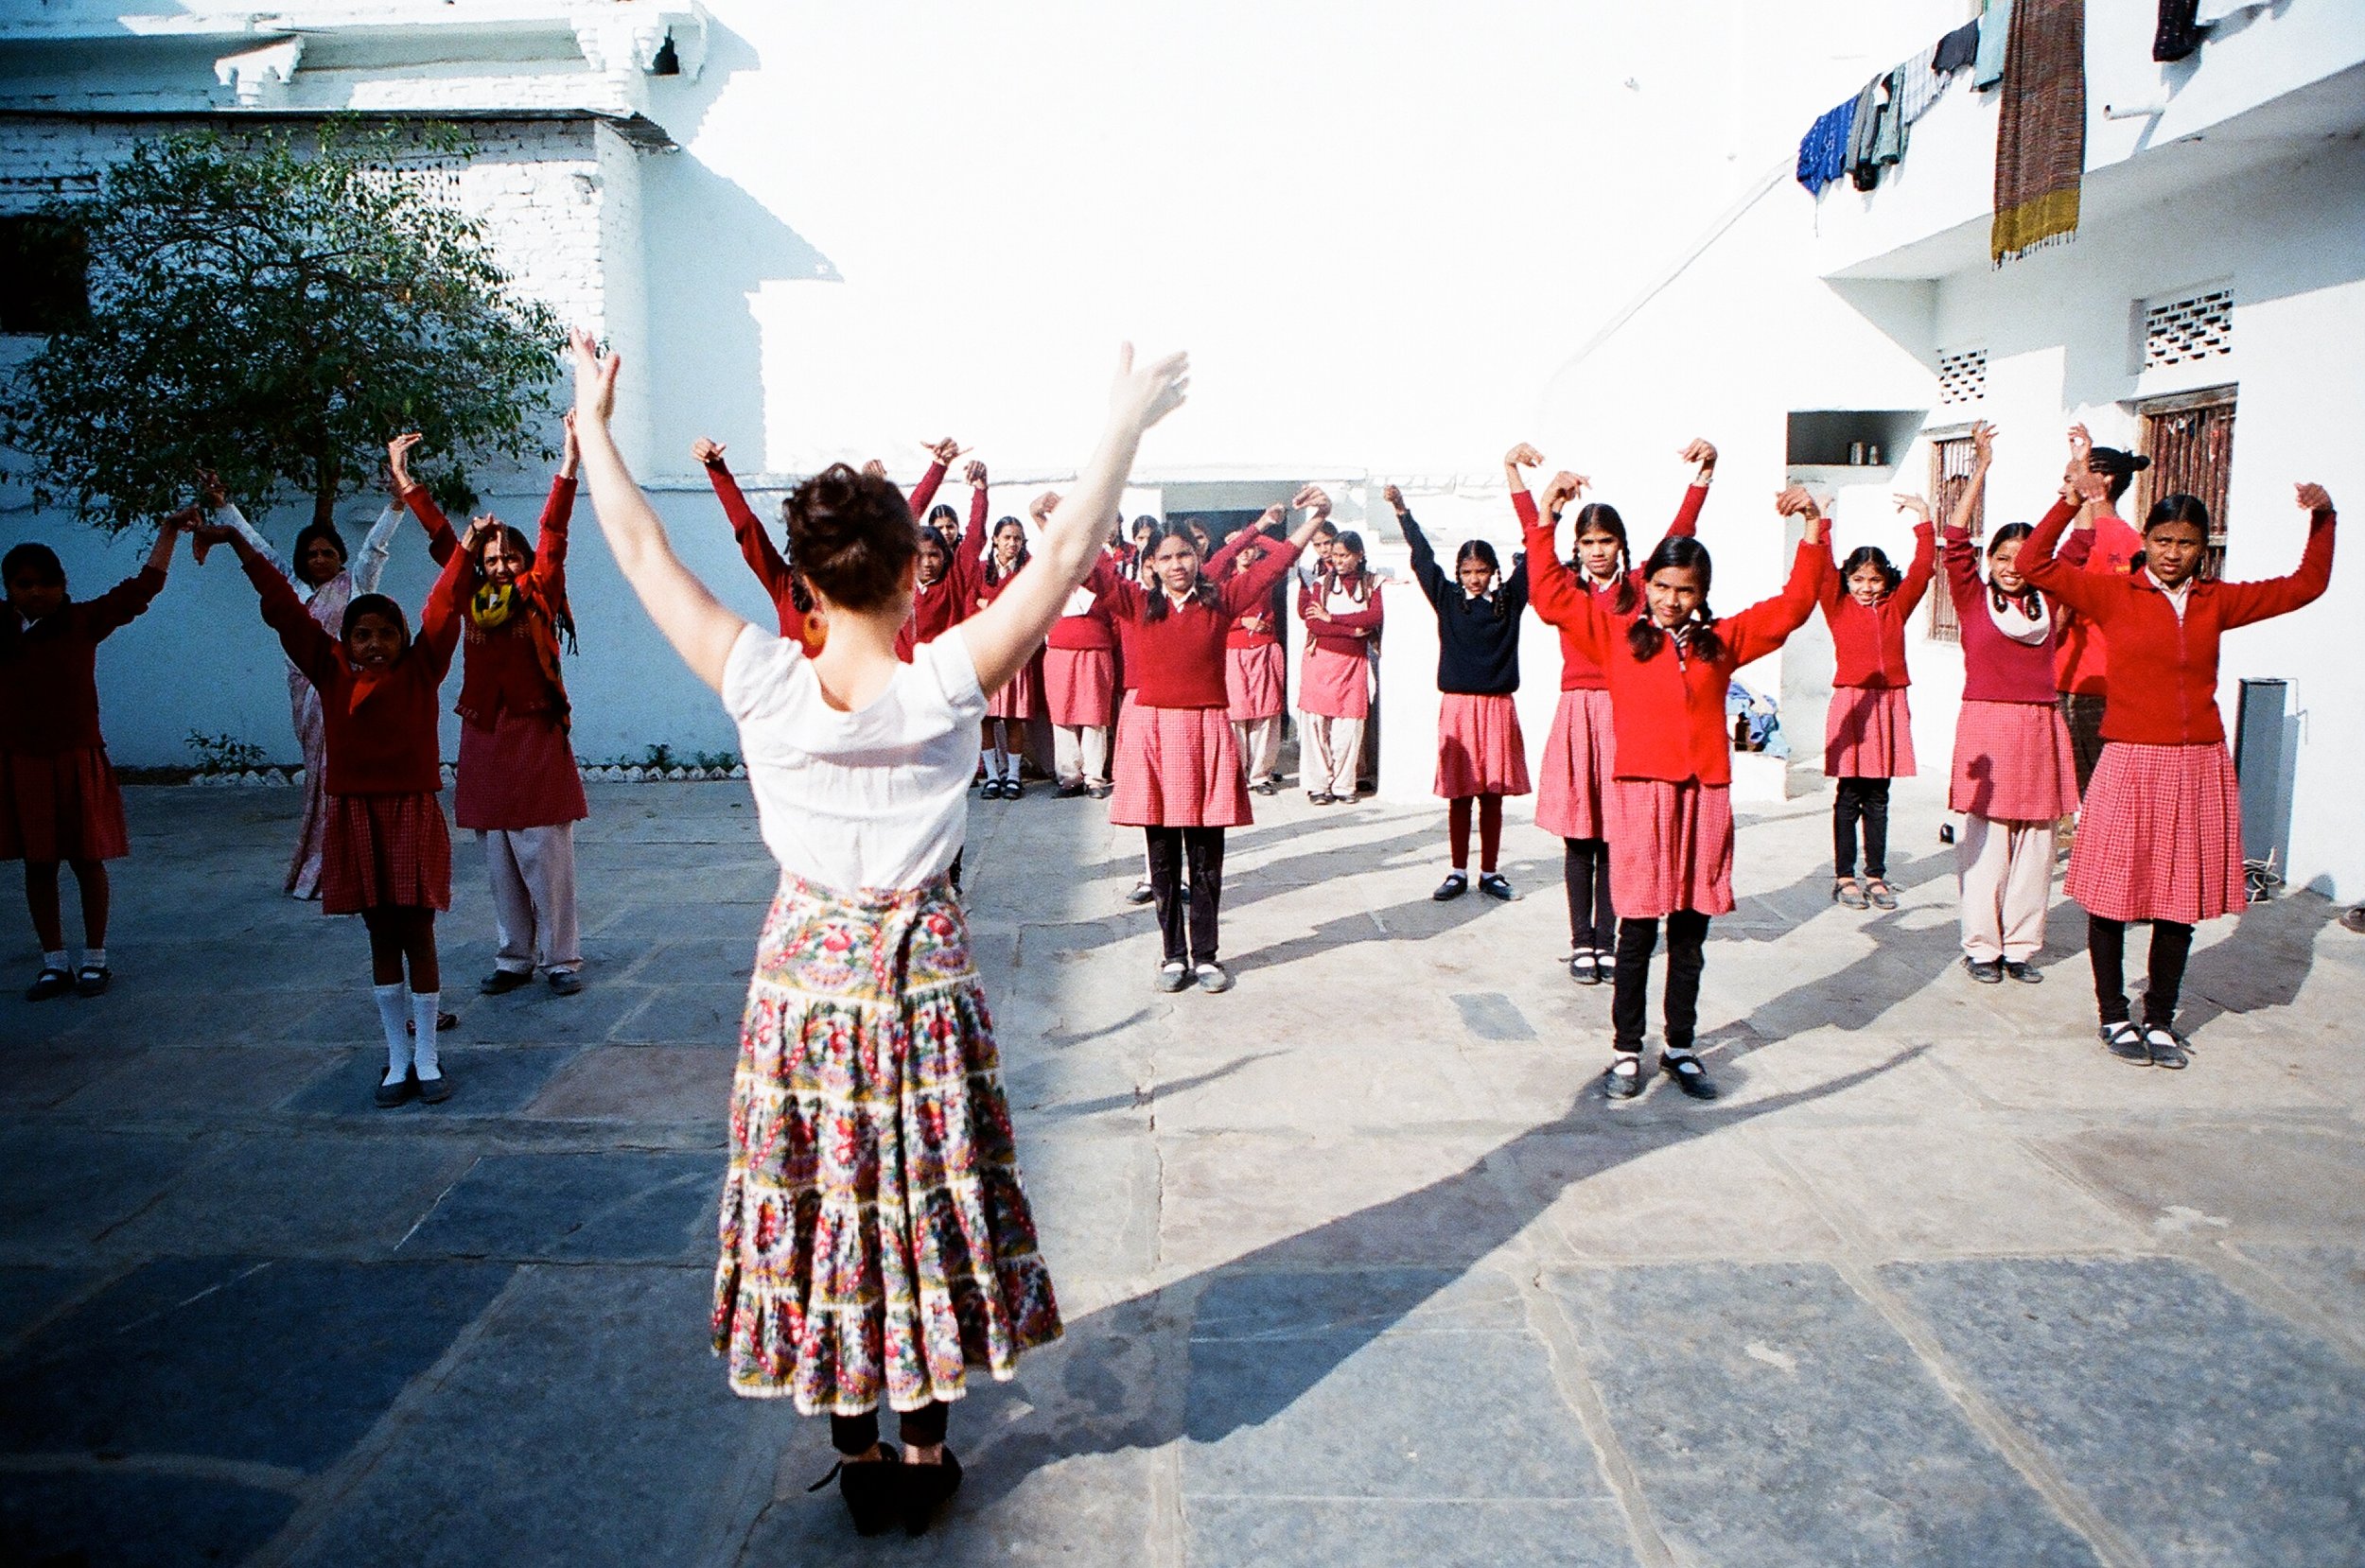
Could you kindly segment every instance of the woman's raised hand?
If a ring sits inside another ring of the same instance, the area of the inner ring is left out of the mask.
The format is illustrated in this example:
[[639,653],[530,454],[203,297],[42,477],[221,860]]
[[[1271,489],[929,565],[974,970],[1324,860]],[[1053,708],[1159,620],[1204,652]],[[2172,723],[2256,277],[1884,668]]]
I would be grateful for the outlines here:
[[1717,448],[1705,439],[1695,438],[1679,453],[1680,461],[1696,464],[1695,485],[1706,486],[1711,482],[1718,457]]
[[1305,510],[1318,516],[1327,516],[1332,509],[1331,499],[1320,486],[1310,483],[1302,487],[1291,499],[1288,507],[1292,510]]
[[1973,422],[1971,432],[1975,464],[1981,467],[1990,466],[1993,457],[1993,445],[1997,431],[1995,427],[1985,420]]
[[2297,501],[2301,508],[2311,513],[2329,513],[2335,510],[2333,500],[2321,485],[2310,482],[2301,482],[2296,485]]
[[1541,505],[1546,515],[1556,519],[1568,503],[1585,491],[1590,485],[1587,478],[1563,469],[1556,473],[1547,484],[1542,497]]
[[2073,425],[2068,431],[2068,444],[2073,464],[2083,467],[2092,451],[2093,443],[2088,427],[2081,422]]
[[1544,460],[1539,450],[1531,444],[1522,442],[1515,444],[1506,453],[1503,461],[1506,468],[1514,470],[1540,466]]
[[884,461],[874,458],[865,462],[860,471],[865,477],[884,479],[887,476]]
[[965,476],[966,481],[974,489],[986,489],[989,483],[988,471],[982,461],[972,460],[966,465]]
[[1403,493],[1398,485],[1391,483],[1383,488],[1383,498],[1389,506],[1401,515],[1407,514],[1408,510]]
[[1030,503],[1029,514],[1040,529],[1061,498],[1056,491],[1045,491]]
[[713,466],[723,462],[726,449],[725,445],[704,437],[694,439],[691,449],[693,460],[703,466]]
[[1122,343],[1112,393],[1112,417],[1138,433],[1151,428],[1187,398],[1189,369],[1187,355],[1179,352],[1144,365],[1136,366],[1132,343]]
[[389,467],[397,492],[411,488],[414,482],[410,473],[407,461],[410,453],[424,438],[420,432],[413,431],[397,434],[388,444]]
[[621,366],[621,355],[602,354],[588,330],[578,328],[570,335],[576,394],[574,410],[579,421],[587,425],[596,424],[604,427],[612,411],[617,375]]
[[580,460],[580,446],[574,412],[570,409],[562,414],[564,433],[560,473],[570,479],[575,476]]
[[1820,504],[1812,491],[1804,484],[1793,484],[1778,494],[1774,507],[1780,515],[1797,515],[1810,522],[1821,517]]
[[1931,518],[1931,513],[1928,501],[1918,494],[1898,493],[1892,498],[1898,510],[1912,514],[1918,524],[1927,524]]
[[922,444],[936,462],[948,467],[967,449],[960,446],[955,439],[949,436],[936,442]]

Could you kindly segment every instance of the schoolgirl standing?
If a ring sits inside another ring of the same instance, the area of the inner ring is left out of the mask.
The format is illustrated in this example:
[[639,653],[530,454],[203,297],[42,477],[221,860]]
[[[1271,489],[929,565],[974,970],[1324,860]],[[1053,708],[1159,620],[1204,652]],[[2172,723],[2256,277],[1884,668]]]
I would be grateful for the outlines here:
[[1364,729],[1369,716],[1375,675],[1369,653],[1384,630],[1384,606],[1368,566],[1365,545],[1359,534],[1349,530],[1330,536],[1325,567],[1299,588],[1298,612],[1306,628],[1300,680],[1301,775],[1309,801],[1317,807],[1354,801]]
[[440,804],[439,690],[470,611],[468,583],[473,558],[465,549],[452,550],[426,604],[415,641],[398,603],[375,592],[351,598],[336,635],[322,628],[275,565],[234,528],[207,527],[200,538],[231,545],[259,595],[262,617],[321,696],[325,742],[324,786],[329,796],[320,892],[324,915],[360,915],[369,935],[374,997],[388,1054],[388,1068],[374,1099],[384,1109],[413,1099],[439,1104],[452,1093],[435,1045],[441,985],[433,917],[450,906],[450,841]]
[[[297,534],[292,562],[282,557],[231,501],[217,477],[209,472],[200,474],[201,493],[213,522],[235,529],[285,576],[318,625],[334,636],[342,629],[344,609],[356,594],[374,593],[391,554],[392,539],[405,514],[398,497],[391,499],[363,539],[360,562],[349,569],[344,541],[333,523],[314,521]],[[325,734],[318,691],[291,659],[286,671],[292,723],[304,758],[303,816],[283,888],[289,897],[307,900],[317,898],[323,863],[326,806],[324,781]]]
[[1465,541],[1457,553],[1454,576],[1448,580],[1395,484],[1383,490],[1410,546],[1414,577],[1436,615],[1439,636],[1439,756],[1433,792],[1449,801],[1451,871],[1431,897],[1441,901],[1460,897],[1468,889],[1469,839],[1475,804],[1480,840],[1480,891],[1507,901],[1514,890],[1498,869],[1504,797],[1531,792],[1522,735],[1513,697],[1518,687],[1519,622],[1528,600],[1527,564],[1523,554],[1504,581],[1494,548],[1481,538]]
[[[1042,651],[1039,649],[1019,672],[990,694],[984,723],[982,759],[987,774],[981,798],[1013,800],[1025,794],[1018,769],[1026,723],[1042,710]],[[1003,517],[995,524],[980,577],[977,608],[981,609],[1000,597],[1031,560],[1025,527],[1015,515]],[[983,469],[979,467],[975,494],[984,497]]]
[[[1147,589],[1126,581],[1112,584],[1107,597],[1112,616],[1130,625],[1128,668],[1137,682],[1132,706],[1120,723],[1111,821],[1145,828],[1150,885],[1165,942],[1156,987],[1173,993],[1195,982],[1209,994],[1230,990],[1234,980],[1218,962],[1218,922],[1225,828],[1253,821],[1235,739],[1226,716],[1225,637],[1234,621],[1282,580],[1316,525],[1312,515],[1293,535],[1245,571],[1218,583],[1207,575],[1187,523],[1168,522],[1154,538],[1147,560],[1156,583]],[[1308,487],[1292,504],[1303,506],[1320,495]]]
[[[1228,715],[1253,792],[1269,796],[1278,792],[1283,719],[1287,709],[1287,655],[1269,598],[1241,613],[1227,635],[1226,673]],[[1210,569],[1210,577],[1235,576],[1250,571],[1271,547],[1263,540],[1264,522],[1278,521],[1275,509],[1257,524],[1238,531],[1226,544],[1235,549],[1224,567]]]
[[[1043,669],[1046,704],[1053,731],[1058,796],[1105,798],[1110,792],[1110,739],[1117,698],[1117,635],[1100,601],[1109,576],[1130,570],[1130,553],[1114,539],[1103,549],[1087,580],[1072,589],[1048,635]],[[1060,497],[1047,491],[1030,508],[1040,531]]]
[[[1966,680],[1956,725],[1949,805],[1965,818],[1956,844],[1964,962],[1971,978],[1984,984],[2042,981],[2033,960],[2044,945],[2056,821],[2076,811],[2078,794],[2070,734],[2055,698],[2055,645],[2059,622],[2052,605],[2023,573],[2021,557],[2033,529],[2020,522],[1994,531],[1986,544],[1988,576],[1982,580],[1969,529],[1992,461],[1993,429],[1983,421],[1972,427],[1974,466],[1944,534],[1943,561],[1960,631]],[[1918,507],[1919,497],[1900,497],[1909,507]]]
[[[974,613],[982,580],[987,509],[984,464],[973,460],[967,470],[972,491],[968,527],[956,544],[948,531],[955,515],[948,506],[938,506],[930,511],[920,531],[915,593],[910,616],[897,647],[906,660],[918,645],[932,641]],[[934,448],[935,461],[913,494],[911,511],[916,518],[935,492],[958,449],[950,438]]]
[[817,650],[827,634],[819,619],[812,615],[812,599],[750,507],[725,461],[725,446],[702,436],[692,443],[692,454],[706,473],[729,523],[744,558],[775,607],[780,636],[813,652]]
[[[2087,542],[2084,570],[2119,577],[2136,569],[2143,541],[2135,530],[2117,514],[2116,507],[2138,475],[2151,464],[2148,456],[2093,444],[2083,423],[2072,426],[2064,485],[2083,510],[2075,529]],[[2101,726],[2109,690],[2109,654],[2101,634],[2066,603],[2058,605],[2056,676],[2060,707],[2071,735],[2080,793],[2088,786],[2104,744]]]
[[[1822,584],[1831,571],[1828,534],[1814,499],[1795,486],[1777,498],[1778,512],[1801,515],[1806,527],[1784,591],[1727,618],[1718,619],[1707,606],[1713,566],[1706,549],[1689,535],[1665,538],[1642,566],[1638,590],[1631,580],[1607,597],[1557,582],[1550,597],[1564,635],[1605,671],[1615,734],[1615,774],[1603,822],[1611,849],[1613,896],[1620,918],[1612,1005],[1614,1055],[1604,1082],[1607,1098],[1620,1104],[1639,1095],[1649,964],[1664,919],[1669,942],[1661,1070],[1693,1099],[1714,1099],[1717,1090],[1693,1049],[1705,941],[1710,919],[1734,908],[1730,879],[1734,842],[1726,695],[1734,670],[1776,650],[1813,611]],[[1528,552],[1540,579],[1570,572],[1555,554],[1554,535],[1562,509],[1583,485],[1577,476],[1562,473],[1546,489],[1543,518],[1527,533]]]
[[[757,951],[732,1098],[711,1333],[738,1394],[792,1399],[800,1412],[830,1415],[841,1492],[859,1532],[875,1534],[899,1519],[917,1535],[962,1477],[946,1441],[950,1403],[963,1397],[972,1367],[1007,1380],[1022,1353],[1060,1336],[1061,1321],[1018,1170],[991,1023],[946,870],[962,839],[986,691],[1021,669],[1096,556],[1140,435],[1182,399],[1181,357],[1137,371],[1123,357],[1103,441],[1039,541],[1037,563],[983,612],[902,663],[895,653],[913,584],[911,517],[892,484],[832,465],[791,497],[791,552],[831,621],[830,640],[813,658],[732,615],[673,556],[658,517],[632,480],[606,426],[616,369],[580,332],[574,339],[579,417],[599,520],[634,591],[692,671],[720,694],[740,727],[762,830],[783,874]],[[878,1439],[882,1405],[902,1414],[902,1459]]]
[[[1851,908],[1896,909],[1897,899],[1884,873],[1891,782],[1917,774],[1909,714],[1905,629],[1935,574],[1935,532],[1926,514],[1915,524],[1915,553],[1901,575],[1879,547],[1859,546],[1823,587],[1822,608],[1836,650],[1833,689],[1827,714],[1826,775],[1833,781],[1834,899]],[[1866,880],[1856,878],[1860,824]]]
[[[112,888],[104,862],[129,856],[128,829],[120,791],[101,736],[96,670],[97,645],[147,609],[164,585],[178,534],[195,519],[188,511],[166,520],[140,571],[88,602],[71,600],[61,562],[47,546],[27,541],[0,556],[0,586],[5,586],[8,609],[0,615],[0,861],[23,860],[26,903],[44,956],[26,1000],[38,1002],[74,991],[88,998],[104,992],[112,980],[106,943]],[[60,865],[71,866],[79,895],[85,943],[79,965],[69,969],[60,905]]]
[[475,832],[484,855],[496,915],[497,967],[479,983],[482,994],[499,995],[532,984],[539,964],[554,995],[571,996],[583,988],[572,825],[589,814],[570,740],[570,706],[560,665],[562,643],[572,645],[575,631],[566,589],[565,562],[578,454],[572,424],[567,426],[561,466],[545,502],[534,541],[491,516],[479,516],[461,539],[424,487],[412,481],[405,462],[418,434],[398,435],[388,448],[404,503],[428,530],[438,561],[454,546],[465,559],[463,685],[456,709],[462,720],[454,809],[459,827]]
[[[1601,984],[1612,977],[1617,927],[1605,823],[1606,800],[1614,774],[1615,736],[1605,671],[1574,642],[1565,628],[1576,612],[1567,596],[1579,590],[1596,596],[1640,595],[1642,584],[1633,565],[1623,517],[1608,503],[1593,502],[1576,513],[1572,555],[1565,571],[1533,574],[1530,589],[1540,618],[1562,630],[1562,694],[1552,721],[1538,782],[1536,825],[1564,842],[1564,881],[1569,911],[1572,950],[1568,966],[1571,978],[1584,984]],[[1666,537],[1691,536],[1713,478],[1717,451],[1710,444],[1695,438],[1679,456],[1697,466]],[[1514,506],[1524,531],[1537,523],[1536,505],[1519,470],[1541,463],[1541,454],[1524,442],[1506,454],[1504,467]]]
[[[2170,495],[2154,503],[2145,518],[2143,569],[2128,576],[2110,576],[2079,570],[2054,555],[2070,515],[2058,506],[2023,548],[2023,572],[2040,589],[2075,606],[2108,640],[2111,680],[2102,727],[2104,748],[2087,792],[2064,888],[2088,912],[2090,950],[2104,1044],[2121,1060],[2173,1069],[2186,1066],[2189,1042],[2173,1028],[2181,984],[2196,924],[2246,908],[2239,794],[2216,702],[2218,649],[2222,633],[2303,607],[2321,595],[2330,582],[2336,518],[2332,500],[2319,484],[2297,485],[2298,502],[2311,519],[2299,569],[2286,577],[2252,583],[2216,583],[2201,575],[2210,529],[2206,506],[2191,495]],[[2143,1025],[2133,1024],[2123,981],[2126,925],[2138,919],[2152,922]]]

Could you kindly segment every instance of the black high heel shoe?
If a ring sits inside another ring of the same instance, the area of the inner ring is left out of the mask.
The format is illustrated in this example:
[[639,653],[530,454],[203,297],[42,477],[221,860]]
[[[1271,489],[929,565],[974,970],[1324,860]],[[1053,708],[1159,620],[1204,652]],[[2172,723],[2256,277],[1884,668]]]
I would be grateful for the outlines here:
[[939,1463],[901,1465],[902,1522],[909,1537],[923,1535],[937,1509],[958,1490],[963,1472],[959,1460],[949,1448],[943,1449]]
[[830,1472],[806,1490],[815,1493],[835,1480],[857,1532],[867,1538],[884,1533],[902,1515],[904,1489],[899,1472],[905,1469],[895,1447],[882,1443],[880,1459],[850,1461],[841,1457]]

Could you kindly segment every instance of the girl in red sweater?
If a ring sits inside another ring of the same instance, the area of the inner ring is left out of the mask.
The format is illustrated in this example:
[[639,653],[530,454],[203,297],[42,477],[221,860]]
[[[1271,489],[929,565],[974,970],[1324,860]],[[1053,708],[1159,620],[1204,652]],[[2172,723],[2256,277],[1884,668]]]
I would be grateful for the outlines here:
[[[2055,662],[2060,618],[2054,603],[2025,578],[2021,558],[2033,530],[2022,522],[1994,531],[1985,548],[1988,574],[1983,581],[1970,530],[1992,459],[1993,429],[1983,421],[1973,426],[1974,467],[1945,532],[1944,562],[1964,655],[1965,684],[1955,734],[1949,808],[1965,817],[1956,844],[1964,962],[1972,980],[1985,984],[2042,981],[2033,960],[2044,945],[2055,823],[2076,809],[2078,791],[2071,734],[2054,696]],[[1919,511],[1919,497],[1901,502]],[[2079,533],[2080,552],[2093,534]]]
[[[1270,796],[1277,792],[1287,682],[1286,653],[1270,599],[1248,608],[1235,621],[1227,636],[1226,673],[1227,709],[1253,792]],[[1270,549],[1262,537],[1266,526],[1278,520],[1278,507],[1257,524],[1238,531],[1226,545],[1236,545],[1225,574],[1236,576],[1251,570]]]
[[692,443],[692,455],[703,467],[730,524],[743,557],[775,606],[780,636],[800,645],[808,654],[817,652],[825,635],[821,622],[813,613],[812,596],[757,518],[725,462],[725,446],[702,436]]
[[[1025,793],[1017,761],[1024,749],[1025,725],[1042,709],[1041,686],[1044,662],[1040,648],[1035,657],[990,695],[981,736],[986,780],[981,793],[984,799],[1018,799]],[[1030,561],[1025,527],[1015,515],[1003,517],[994,525],[989,551],[982,565],[975,607],[981,609],[995,601]],[[978,465],[979,481],[974,492],[981,503],[985,496],[982,465]]]
[[[1536,824],[1564,840],[1564,879],[1571,928],[1570,977],[1582,984],[1599,984],[1612,978],[1617,926],[1603,813],[1614,773],[1614,731],[1605,672],[1562,632],[1562,689],[1538,776]],[[1574,586],[1598,597],[1643,591],[1639,576],[1633,566],[1625,526],[1613,505],[1588,502],[1576,514],[1574,548],[1567,574],[1554,575],[1554,594]],[[1695,439],[1679,455],[1697,468],[1666,537],[1691,535],[1713,477],[1717,452],[1709,443]],[[1506,454],[1504,466],[1514,505],[1524,531],[1536,525],[1536,506],[1520,471],[1543,461],[1535,447],[1522,443]],[[1543,613],[1541,581],[1532,585],[1542,619],[1558,625],[1555,615]],[[1556,616],[1566,619],[1570,606],[1555,605]]]
[[[26,994],[27,1001],[46,1000],[70,991],[96,997],[112,979],[105,947],[111,891],[104,862],[129,856],[128,831],[120,792],[101,737],[95,672],[97,644],[145,611],[164,585],[177,535],[196,520],[194,508],[165,520],[142,570],[92,601],[71,601],[61,562],[47,546],[27,542],[10,549],[0,562],[8,606],[0,615],[0,860],[23,860],[27,906],[43,952],[42,967]],[[61,918],[60,864],[71,865],[80,897],[85,945],[79,967],[70,970]]]
[[1734,670],[1776,650],[1812,613],[1831,567],[1827,531],[1813,498],[1800,486],[1778,497],[1778,511],[1801,515],[1806,528],[1784,592],[1721,621],[1707,607],[1712,567],[1707,549],[1686,535],[1664,539],[1641,568],[1639,588],[1630,579],[1606,597],[1586,590],[1556,555],[1554,535],[1562,509],[1583,485],[1577,475],[1557,474],[1544,494],[1545,515],[1527,533],[1529,561],[1535,563],[1538,614],[1605,672],[1615,735],[1615,774],[1604,811],[1619,926],[1612,1010],[1614,1054],[1604,1090],[1613,1104],[1631,1102],[1643,1089],[1640,1064],[1649,964],[1664,918],[1669,950],[1661,1069],[1691,1097],[1712,1100],[1718,1092],[1692,1048],[1706,935],[1711,917],[1734,909],[1730,880],[1734,838],[1725,699]]
[[[1217,583],[1203,571],[1198,546],[1186,523],[1168,522],[1154,535],[1147,559],[1155,583],[1146,589],[1123,579],[1110,584],[1106,596],[1112,615],[1130,624],[1129,672],[1136,682],[1133,706],[1120,725],[1111,821],[1146,829],[1150,882],[1165,942],[1157,989],[1173,993],[1193,983],[1210,994],[1231,989],[1232,978],[1218,962],[1218,920],[1225,828],[1253,821],[1236,741],[1226,715],[1225,637],[1240,615],[1262,601],[1286,574],[1316,524],[1311,515],[1287,542],[1240,574]],[[1308,486],[1292,504],[1305,507],[1321,494]],[[1187,861],[1187,909],[1181,888]]]
[[[985,465],[972,460],[966,474],[972,490],[968,529],[956,545],[948,531],[955,516],[950,507],[938,506],[925,513],[927,523],[921,528],[917,584],[911,610],[898,643],[898,653],[908,662],[916,646],[934,640],[973,613],[981,584],[986,519]],[[920,517],[960,449],[950,437],[931,449],[935,461],[910,496],[910,511],[915,517]]]
[[[2312,520],[2300,566],[2286,577],[2253,583],[2220,583],[2201,577],[2209,529],[2206,506],[2191,495],[2168,495],[2154,504],[2145,519],[2143,568],[2124,577],[2078,571],[2054,554],[2071,514],[2057,506],[2021,551],[2028,580],[2079,610],[2108,640],[2111,679],[2101,730],[2105,745],[2091,780],[2065,888],[2089,913],[2089,945],[2104,1043],[2122,1061],[2175,1069],[2186,1066],[2188,1043],[2172,1026],[2195,924],[2246,907],[2238,790],[2216,698],[2219,639],[2223,632],[2298,609],[2321,596],[2330,582],[2336,517],[2331,498],[2320,485],[2302,483],[2296,497]],[[2126,923],[2152,921],[2144,1025],[2132,1023],[2123,976]]]
[[1324,568],[1300,588],[1298,609],[1307,632],[1300,680],[1301,774],[1311,803],[1318,806],[1354,801],[1374,680],[1371,651],[1384,631],[1384,607],[1359,534],[1348,530],[1331,536]]
[[[464,549],[451,551],[424,610],[415,642],[398,603],[377,593],[356,595],[345,608],[340,636],[321,629],[273,564],[233,528],[200,528],[200,540],[230,545],[260,596],[262,617],[322,696],[328,804],[320,897],[324,915],[359,914],[369,933],[375,998],[388,1054],[388,1070],[375,1095],[377,1106],[392,1108],[412,1098],[439,1104],[452,1093],[435,1048],[441,984],[433,916],[450,906],[450,842],[439,800],[438,692],[471,609],[467,582],[472,558]],[[410,987],[406,1015],[404,990],[406,962]]]
[[[1834,899],[1853,908],[1895,909],[1898,901],[1884,876],[1890,781],[1916,774],[1906,689],[1910,682],[1905,654],[1905,627],[1931,583],[1935,562],[1934,531],[1925,512],[1915,526],[1915,554],[1902,575],[1877,546],[1858,547],[1822,589],[1822,608],[1833,638],[1836,665],[1827,720],[1826,775],[1833,781]],[[1861,822],[1866,880],[1856,880],[1859,826]]]
[[496,917],[497,967],[480,982],[480,993],[496,996],[531,984],[539,966],[556,996],[579,993],[581,956],[572,826],[589,814],[570,740],[570,706],[561,668],[561,650],[575,640],[564,573],[579,452],[570,418],[561,459],[533,540],[491,515],[476,517],[464,540],[404,464],[417,434],[398,435],[388,448],[403,500],[430,534],[430,553],[441,563],[454,549],[464,561],[464,678],[455,710],[462,719],[453,817],[462,828],[474,831],[484,857]]

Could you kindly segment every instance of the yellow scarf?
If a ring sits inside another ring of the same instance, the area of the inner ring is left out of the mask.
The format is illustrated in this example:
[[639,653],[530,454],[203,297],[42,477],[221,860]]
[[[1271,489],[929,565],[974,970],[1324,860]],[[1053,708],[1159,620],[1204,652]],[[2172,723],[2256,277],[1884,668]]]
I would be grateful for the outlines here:
[[480,631],[491,631],[503,625],[516,611],[518,601],[514,585],[487,583],[480,586],[471,597],[470,613],[473,621]]

